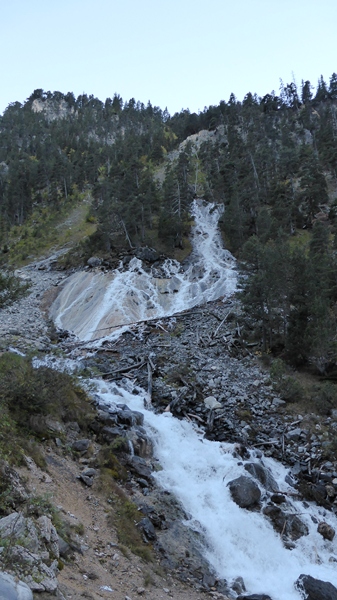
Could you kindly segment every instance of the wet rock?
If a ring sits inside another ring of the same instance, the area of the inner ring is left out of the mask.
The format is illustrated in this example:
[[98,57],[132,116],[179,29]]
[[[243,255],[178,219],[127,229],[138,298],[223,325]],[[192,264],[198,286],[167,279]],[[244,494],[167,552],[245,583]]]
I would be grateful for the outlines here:
[[153,454],[153,444],[151,440],[148,436],[143,428],[139,427],[133,429],[128,432],[128,438],[132,443],[135,455],[145,458],[151,458]]
[[320,533],[324,539],[331,541],[333,540],[335,535],[335,531],[333,527],[331,527],[328,523],[324,522],[320,522],[318,525],[317,529],[318,533]]
[[270,471],[260,463],[246,463],[244,466],[245,470],[249,472],[252,476],[260,482],[266,490],[273,492],[277,492],[279,488],[277,484]]
[[296,540],[305,535],[308,535],[309,531],[307,526],[303,523],[297,515],[291,513],[287,513],[278,506],[268,506],[263,509],[263,513],[270,519],[275,530],[276,531],[281,534],[287,536],[292,540]]
[[250,595],[242,595],[238,596],[237,600],[272,600],[272,599],[269,595],[261,594],[254,594]]
[[231,587],[237,594],[241,594],[246,591],[246,589],[244,581],[242,577],[237,577],[232,584]]
[[261,496],[260,490],[258,486],[253,480],[245,476],[241,476],[236,479],[228,483],[229,488],[233,499],[241,508],[251,508],[257,505],[260,500]]
[[286,497],[281,493],[276,493],[271,495],[271,501],[276,504],[281,504],[286,502]]
[[337,589],[329,582],[325,582],[321,580],[316,579],[308,575],[301,574],[297,581],[295,583],[295,588],[299,591],[301,595],[303,600],[337,600]]

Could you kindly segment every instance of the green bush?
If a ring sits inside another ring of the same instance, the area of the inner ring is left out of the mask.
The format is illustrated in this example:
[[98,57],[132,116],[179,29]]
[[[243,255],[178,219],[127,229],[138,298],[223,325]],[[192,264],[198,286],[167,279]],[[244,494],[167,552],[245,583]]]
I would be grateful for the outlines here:
[[294,377],[287,375],[287,369],[285,363],[281,359],[277,359],[273,361],[270,370],[270,374],[274,389],[279,393],[283,400],[287,402],[294,402],[302,400],[304,395],[304,391],[301,385]]
[[337,408],[337,389],[334,383],[326,382],[319,386],[315,386],[312,396],[312,400],[315,408],[318,413],[322,415],[329,415],[332,409]]
[[34,369],[29,359],[10,352],[7,352],[0,356],[0,404],[8,413],[18,427],[46,436],[48,432],[43,427],[44,420],[39,418],[39,428],[36,428],[36,416],[51,416],[60,421],[67,422],[76,420],[82,428],[86,428],[88,421],[93,415],[93,410],[84,391],[78,386],[75,379],[66,373],[62,373],[46,367]]

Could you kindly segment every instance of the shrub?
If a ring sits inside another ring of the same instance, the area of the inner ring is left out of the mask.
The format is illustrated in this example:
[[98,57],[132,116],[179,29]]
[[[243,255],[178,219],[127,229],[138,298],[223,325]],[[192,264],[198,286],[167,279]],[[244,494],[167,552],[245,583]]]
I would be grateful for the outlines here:
[[270,374],[273,384],[274,389],[279,393],[283,400],[287,402],[294,402],[299,401],[303,399],[304,391],[300,383],[293,377],[286,374],[287,371],[286,366],[281,359],[277,359],[273,361],[270,370]]
[[329,415],[332,409],[337,408],[337,390],[335,384],[328,382],[326,382],[319,386],[315,386],[312,397],[313,404],[317,412],[322,415]]
[[[44,416],[49,415],[64,422],[76,420],[81,428],[85,428],[89,419],[93,417],[93,410],[90,406],[86,394],[77,384],[75,379],[70,375],[45,367],[34,369],[29,359],[7,351],[0,358],[0,404],[8,409],[10,415],[19,427],[37,433],[33,426],[34,417],[38,415]],[[42,427],[41,434],[46,436],[47,432]]]

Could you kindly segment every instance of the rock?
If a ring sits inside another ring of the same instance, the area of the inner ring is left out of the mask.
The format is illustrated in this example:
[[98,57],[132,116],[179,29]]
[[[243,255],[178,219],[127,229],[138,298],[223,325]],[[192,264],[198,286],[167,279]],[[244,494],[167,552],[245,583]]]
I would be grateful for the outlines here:
[[58,541],[59,555],[63,558],[67,558],[71,551],[71,547],[70,546],[64,539],[59,536],[58,537]]
[[151,469],[143,458],[137,456],[133,456],[128,462],[129,468],[142,478],[149,480],[153,479],[152,478],[152,469]]
[[19,580],[19,581],[8,573],[0,572],[0,600],[33,600],[33,596],[29,586],[25,583]]
[[58,584],[56,576],[57,566],[57,559],[49,567],[44,563],[41,557],[38,553],[34,553],[21,546],[17,545],[18,546],[13,546],[8,549],[7,559],[11,565],[11,569],[29,586],[32,591],[44,592],[43,591],[52,593],[56,591]]
[[286,497],[281,493],[276,493],[271,495],[271,501],[276,504],[281,504],[286,502]]
[[287,432],[285,436],[288,440],[296,442],[297,441],[298,441],[302,432],[303,431],[299,428],[295,428],[297,429],[293,429]]
[[128,434],[128,438],[132,443],[134,450],[135,454],[143,458],[151,458],[153,454],[153,445],[152,441],[148,436],[143,428],[133,428]]
[[335,531],[333,527],[331,527],[328,523],[324,522],[320,522],[318,525],[317,529],[318,533],[320,533],[324,539],[331,541],[333,540],[335,535]]
[[93,268],[97,267],[101,265],[102,261],[100,258],[96,257],[92,257],[87,260],[87,264],[88,266]]
[[148,517],[144,517],[138,524],[138,527],[141,529],[147,540],[152,541],[156,540],[157,538],[155,531],[154,525]]
[[9,537],[15,538],[24,537],[26,529],[26,520],[22,513],[14,512],[9,515],[0,519],[0,534],[1,538],[5,539]]
[[272,600],[272,599],[269,595],[261,594],[254,594],[250,595],[241,595],[237,597],[237,600]]
[[321,580],[316,579],[308,575],[301,574],[295,583],[295,587],[300,593],[303,599],[304,600],[337,600],[337,589],[329,582],[325,582]]
[[87,468],[86,468],[82,471],[82,475],[84,475],[88,477],[95,477],[97,474],[97,469],[96,469],[89,467]]
[[263,485],[266,490],[273,492],[277,492],[279,488],[277,484],[270,471],[260,463],[246,463],[244,466],[245,470],[247,471]]
[[122,428],[118,427],[103,427],[101,434],[102,437],[105,442],[110,443],[114,442],[117,438],[125,438],[125,432]]
[[301,521],[297,515],[285,512],[278,506],[266,506],[263,510],[264,514],[269,517],[275,530],[276,531],[281,534],[287,536],[292,540],[296,540],[304,535],[308,535],[309,531],[307,526]]
[[154,249],[146,247],[142,247],[144,248],[138,248],[135,253],[137,258],[143,261],[143,260],[151,263],[156,261],[159,257],[158,253]]
[[204,399],[204,403],[206,407],[212,410],[213,409],[221,408],[222,407],[221,403],[218,402],[214,396],[210,396]]
[[259,501],[261,497],[261,493],[259,488],[257,484],[251,479],[245,476],[241,476],[236,479],[228,483],[229,488],[233,499],[241,508],[250,508],[256,505]]
[[86,452],[88,449],[90,445],[90,440],[88,439],[79,439],[81,440],[76,440],[72,445],[72,449],[77,452]]
[[93,478],[87,476],[82,474],[80,474],[79,477],[79,479],[89,487],[91,487],[93,484]]
[[243,578],[239,576],[239,577],[236,578],[232,584],[231,587],[237,594],[241,594],[246,591],[245,583],[244,582]]

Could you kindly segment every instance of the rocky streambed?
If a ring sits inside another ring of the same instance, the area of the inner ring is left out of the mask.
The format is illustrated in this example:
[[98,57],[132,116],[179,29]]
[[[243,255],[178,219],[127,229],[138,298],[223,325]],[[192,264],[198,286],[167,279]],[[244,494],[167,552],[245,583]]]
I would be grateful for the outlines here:
[[[315,524],[320,535],[330,544],[334,537],[334,530],[329,524],[329,514],[337,511],[337,465],[331,457],[327,458],[326,447],[332,442],[336,424],[333,417],[322,418],[311,414],[295,414],[274,390],[268,371],[261,367],[253,347],[247,346],[241,334],[240,305],[235,298],[226,302],[219,300],[177,315],[133,326],[115,342],[106,342],[94,353],[65,332],[53,333],[58,347],[79,363],[85,377],[95,375],[106,381],[115,381],[126,389],[139,386],[147,390],[145,401],[157,412],[169,411],[177,418],[193,422],[204,431],[204,439],[235,443],[236,460],[244,465],[247,474],[228,483],[233,500],[244,510],[263,511],[289,551],[300,537],[308,534],[305,523],[292,509],[287,496],[270,474],[264,458],[273,457],[289,467],[289,484],[298,498],[314,500],[326,510],[325,516]],[[140,509],[139,527],[145,540],[156,547],[162,565],[182,580],[193,584],[194,588],[217,597],[267,599],[267,595],[249,596],[245,591],[244,572],[236,581],[219,580],[202,553],[202,535],[181,521],[189,518],[183,507],[173,496],[158,487],[153,476],[160,467],[153,455],[151,441],[143,426],[143,416],[138,412],[130,409],[123,399],[113,407],[96,398],[97,415],[91,426],[92,438],[97,446],[119,443],[119,459],[128,472],[127,490]],[[3,325],[2,348],[12,346],[21,351],[33,346],[42,356],[55,350],[40,302],[45,291],[49,294],[51,284],[56,290],[64,276],[52,271],[47,263],[23,270],[21,275],[32,280],[31,295],[0,314]],[[88,451],[93,440],[82,439],[80,430],[68,439],[79,459],[78,477],[81,484],[94,492],[99,467]],[[336,598],[334,587],[304,575],[296,584],[304,598]],[[331,560],[335,560],[332,545]]]

